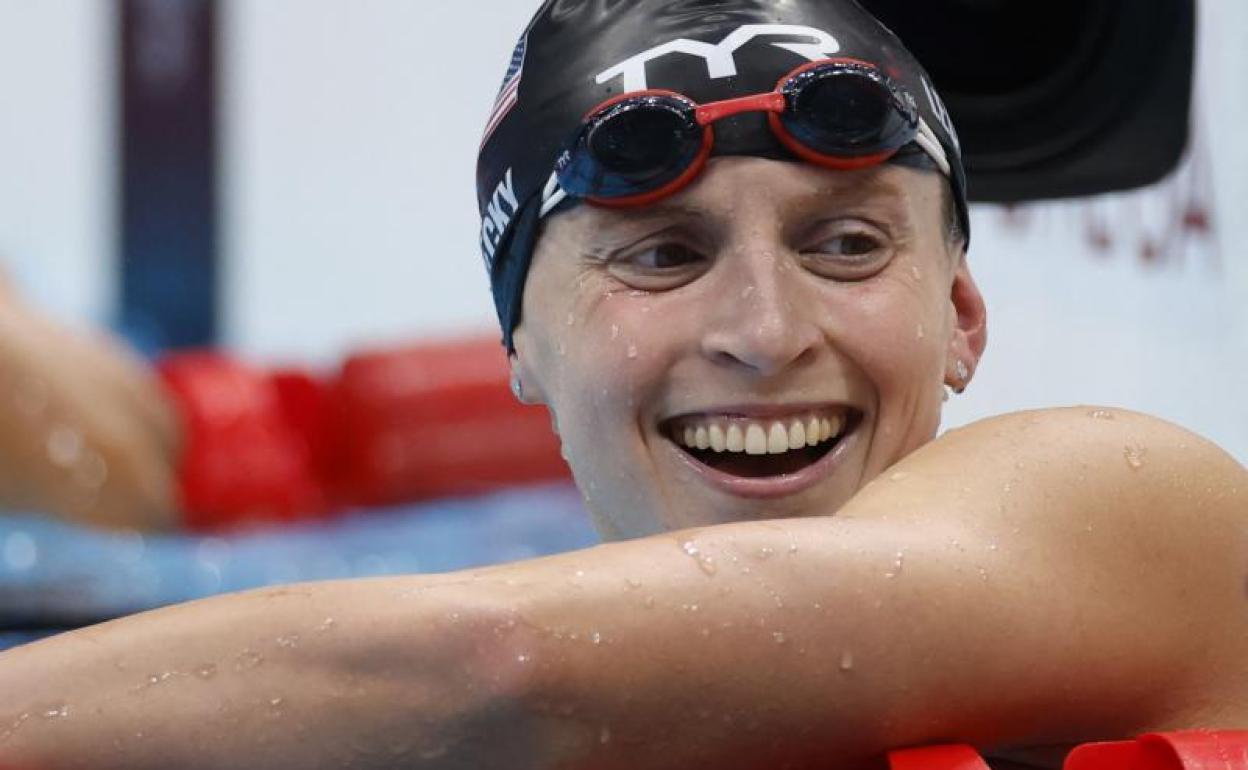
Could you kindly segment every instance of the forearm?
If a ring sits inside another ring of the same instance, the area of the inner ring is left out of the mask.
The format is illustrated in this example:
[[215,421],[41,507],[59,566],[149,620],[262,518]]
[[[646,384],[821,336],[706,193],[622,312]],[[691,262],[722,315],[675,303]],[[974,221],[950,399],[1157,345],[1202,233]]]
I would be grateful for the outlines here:
[[505,718],[516,687],[514,667],[499,664],[504,617],[439,579],[411,578],[295,586],[215,599],[141,615],[0,654],[0,764],[37,768],[103,768],[340,767],[349,760],[363,767],[449,756],[457,746],[481,743],[491,720]]

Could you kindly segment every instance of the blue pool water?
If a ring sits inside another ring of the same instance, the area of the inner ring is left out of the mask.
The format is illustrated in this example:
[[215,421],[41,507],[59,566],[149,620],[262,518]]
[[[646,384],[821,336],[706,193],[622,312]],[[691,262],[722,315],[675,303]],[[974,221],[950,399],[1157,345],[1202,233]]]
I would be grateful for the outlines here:
[[103,619],[215,594],[289,582],[445,571],[534,557],[589,546],[597,542],[576,490],[568,485],[515,490],[486,497],[356,513],[327,522],[203,537],[102,532],[68,525],[35,516],[0,516],[0,650],[46,633],[44,629]]

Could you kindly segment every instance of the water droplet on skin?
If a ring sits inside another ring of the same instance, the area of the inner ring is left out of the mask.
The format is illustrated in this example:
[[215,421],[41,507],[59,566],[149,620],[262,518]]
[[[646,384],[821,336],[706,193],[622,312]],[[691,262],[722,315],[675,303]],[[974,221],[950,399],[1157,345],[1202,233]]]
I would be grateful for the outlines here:
[[891,569],[885,573],[885,577],[889,579],[895,578],[902,572],[904,564],[904,552],[898,551]]
[[269,700],[269,704],[272,708],[277,709],[283,704],[284,700],[282,697],[274,697]]
[[630,590],[636,590],[640,589],[643,585],[641,581],[634,578],[628,578],[625,582]]
[[1144,459],[1148,451],[1142,447],[1136,446],[1128,446],[1124,448],[1124,456],[1129,467],[1133,470],[1140,470],[1145,464]]
[[566,318],[566,326],[571,327],[575,326],[575,317],[573,313],[569,313]]
[[217,666],[211,663],[207,663],[197,667],[194,671],[195,676],[202,680],[208,680],[213,678],[217,673]]
[[597,631],[593,631],[590,636],[591,643],[597,646],[602,644],[603,640],[601,633]]
[[922,281],[923,275],[921,269],[917,266],[911,266],[910,271],[913,278],[916,282]]
[[905,480],[909,476],[904,472],[899,472],[895,472],[889,476],[889,480],[892,481],[897,482]]
[[245,649],[235,658],[234,667],[236,671],[241,671],[257,667],[263,663],[263,656],[253,650]]
[[854,669],[855,663],[854,656],[851,651],[846,650],[842,654],[839,667],[842,672],[848,672]]
[[335,619],[331,617],[328,617],[317,626],[317,630],[321,632],[326,632],[332,629],[336,623]]
[[519,654],[516,659],[518,663],[523,664],[527,664],[531,659],[529,655],[525,654]]
[[49,708],[41,712],[41,716],[45,719],[57,719],[67,717],[69,713],[69,708],[67,704],[60,704]]
[[611,326],[610,339],[615,340],[619,338],[621,332],[621,328],[618,324],[614,324]]
[[702,553],[694,542],[691,540],[681,542],[681,548],[684,553],[693,559],[703,573],[709,576],[717,574],[717,567],[712,557]]
[[298,645],[300,637],[296,634],[289,635],[278,637],[275,641],[277,646],[288,649],[296,647]]
[[639,353],[638,349],[636,345],[630,344],[627,350],[627,358],[630,360],[635,360],[639,357]]
[[774,555],[774,549],[768,547],[764,547],[758,550],[758,560],[766,560]]
[[755,293],[757,287],[751,285],[743,289],[740,296],[742,300],[747,299]]
[[794,555],[798,553],[799,549],[798,545],[795,543],[791,543],[788,549],[788,553],[790,556]]
[[1111,421],[1115,419],[1115,415],[1111,412],[1106,410],[1095,410],[1089,413],[1089,417],[1099,420]]
[[782,632],[773,632],[772,636],[774,641],[781,646],[787,642],[787,636]]
[[655,605],[655,598],[652,596],[648,596],[643,600],[643,605],[648,609],[653,609]]
[[917,328],[917,340],[924,340],[926,337],[926,333],[925,328],[923,324],[919,324]]

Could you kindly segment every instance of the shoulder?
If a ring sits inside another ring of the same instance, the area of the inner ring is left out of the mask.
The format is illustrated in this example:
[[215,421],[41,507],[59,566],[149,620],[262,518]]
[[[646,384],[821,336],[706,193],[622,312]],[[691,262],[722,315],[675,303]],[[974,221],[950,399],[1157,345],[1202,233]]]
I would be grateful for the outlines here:
[[1089,405],[1012,413],[990,418],[950,431],[920,451],[921,461],[940,464],[959,457],[964,467],[971,462],[987,470],[1010,467],[1041,482],[1057,483],[1089,493],[1107,492],[1123,485],[1155,494],[1172,494],[1188,500],[1212,496],[1245,504],[1248,487],[1248,471],[1225,451],[1197,434],[1159,418],[1119,408]]

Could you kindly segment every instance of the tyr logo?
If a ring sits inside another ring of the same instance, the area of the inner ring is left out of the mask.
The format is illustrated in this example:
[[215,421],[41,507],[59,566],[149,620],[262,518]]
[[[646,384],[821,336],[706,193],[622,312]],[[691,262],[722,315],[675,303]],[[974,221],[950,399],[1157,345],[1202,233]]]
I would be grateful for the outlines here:
[[757,37],[807,37],[816,41],[811,43],[771,43],[776,47],[788,50],[812,61],[828,58],[840,51],[840,44],[831,34],[815,28],[797,25],[759,24],[741,26],[718,44],[713,44],[680,38],[640,53],[600,73],[596,78],[597,84],[605,84],[622,75],[624,93],[648,89],[646,66],[650,62],[674,53],[679,53],[701,57],[706,62],[709,78],[716,79],[735,76],[737,72],[735,52]]

